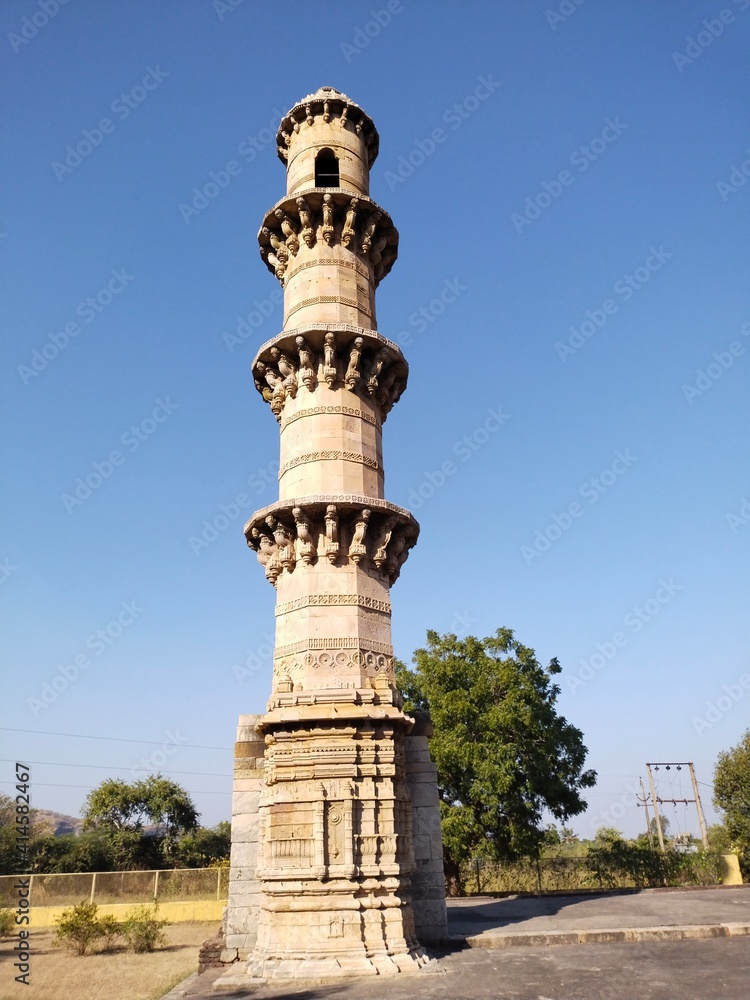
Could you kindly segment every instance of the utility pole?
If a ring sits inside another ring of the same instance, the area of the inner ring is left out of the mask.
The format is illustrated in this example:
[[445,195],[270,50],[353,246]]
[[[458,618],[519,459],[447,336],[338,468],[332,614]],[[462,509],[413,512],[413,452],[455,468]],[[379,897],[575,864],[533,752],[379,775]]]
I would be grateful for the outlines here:
[[661,821],[658,809],[655,787],[650,763],[646,763],[651,794],[651,799],[654,811],[658,839],[660,851],[664,854],[665,850]]
[[706,823],[701,801],[693,763],[689,763],[689,768],[695,799],[702,841],[703,849],[708,851],[708,840]]
[[640,777],[641,798],[640,800],[644,806],[647,825],[647,834],[650,848],[653,850],[654,847],[653,832],[650,819],[648,805],[648,801],[642,779]]
[[[708,849],[707,829],[696,778],[693,762],[656,762],[647,764],[648,774],[651,791],[651,797],[655,815],[660,848],[664,852],[664,843],[660,817],[658,811],[658,803],[685,804],[695,804],[700,828],[702,843],[704,850]],[[694,799],[680,798],[657,798],[652,773],[652,767],[658,771],[660,767],[664,767],[668,772],[672,767],[679,771],[684,767],[688,767],[690,774],[694,795]]]

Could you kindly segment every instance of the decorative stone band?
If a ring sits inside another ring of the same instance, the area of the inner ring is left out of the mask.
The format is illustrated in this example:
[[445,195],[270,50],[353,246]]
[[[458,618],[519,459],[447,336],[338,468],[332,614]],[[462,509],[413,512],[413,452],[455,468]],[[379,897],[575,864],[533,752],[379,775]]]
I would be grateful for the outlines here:
[[[283,287],[294,270],[295,260],[302,244],[311,250],[316,245],[341,246],[369,265],[375,287],[389,273],[398,255],[398,233],[389,215],[368,196],[341,188],[313,188],[278,201],[265,217],[258,235],[261,256],[268,269],[276,275]],[[340,263],[336,257],[330,263]]]
[[392,585],[399,576],[401,568],[418,537],[419,527],[411,512],[378,498],[350,495],[314,495],[271,505],[255,513],[244,527],[248,546],[255,551],[268,579],[274,586],[282,572],[293,572],[298,562],[308,566],[325,557],[332,566],[354,563],[367,572],[373,572]]
[[378,461],[360,453],[336,450],[324,450],[300,455],[281,466],[277,477],[281,479],[286,472],[303,464],[320,461],[335,460],[347,461],[364,465],[377,471],[380,467]]
[[391,614],[391,606],[390,602],[358,594],[313,594],[280,604],[276,604],[275,615],[280,616],[303,608],[317,606],[354,606],[373,611],[387,614]]
[[[278,421],[282,422],[286,398],[295,398],[301,385],[313,392],[320,386],[325,399],[325,387],[331,389],[345,388],[356,395],[373,403],[379,407],[382,422],[405,390],[408,377],[408,365],[397,345],[376,332],[347,324],[309,326],[285,330],[260,348],[252,364],[255,387],[269,404]],[[299,412],[289,419],[316,412],[348,412],[324,406]],[[355,410],[352,414],[375,420]]]
[[342,405],[324,405],[307,408],[296,412],[284,417],[281,421],[281,428],[282,430],[289,424],[301,418],[323,414],[339,414],[358,418],[374,425],[377,421],[373,415],[362,410]]
[[[399,700],[393,689],[394,667],[393,646],[373,640],[330,637],[306,640],[279,647],[275,650],[273,670],[274,678],[273,693],[269,708],[290,705],[333,703],[349,701],[359,702],[376,700],[394,704]],[[350,679],[353,671],[361,678],[358,682]],[[349,692],[349,700],[342,696],[343,691]],[[368,698],[367,690],[376,692]],[[320,678],[316,683],[315,676],[319,672]]]
[[289,147],[293,133],[298,133],[302,128],[313,124],[315,117],[322,117],[325,122],[337,121],[342,128],[352,124],[356,132],[364,136],[368,154],[368,166],[371,168],[378,154],[379,144],[378,132],[371,119],[361,107],[341,92],[329,87],[325,87],[301,100],[282,118],[277,136],[277,153],[282,162],[286,163]]
[[[298,256],[290,266],[287,276],[301,272],[312,267],[318,267],[322,265],[333,265],[353,270],[358,274],[369,280],[370,275],[368,268],[355,259],[348,260],[330,257],[315,258],[300,262]],[[361,305],[357,304],[360,309]]]
[[287,318],[291,317],[297,312],[314,305],[333,303],[346,306],[357,310],[372,320],[372,313],[368,306],[356,299],[338,295],[318,295],[301,300],[288,310],[287,314]]
[[[320,655],[324,657],[324,661],[334,655],[331,651],[340,650],[349,650],[362,651],[363,642],[360,638],[342,637],[314,637],[302,639],[292,643],[276,647],[274,651],[274,660],[279,660],[291,654],[307,653],[311,651],[320,651]],[[393,657],[393,648],[391,644],[373,640],[368,640],[365,644],[370,653]]]

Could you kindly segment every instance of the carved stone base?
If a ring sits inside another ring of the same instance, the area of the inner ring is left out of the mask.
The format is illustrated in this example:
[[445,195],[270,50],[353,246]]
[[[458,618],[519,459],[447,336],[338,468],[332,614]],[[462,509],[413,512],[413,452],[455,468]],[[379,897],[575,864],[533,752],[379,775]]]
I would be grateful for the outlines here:
[[401,895],[400,879],[338,880],[318,884],[286,883],[266,893],[256,947],[246,968],[252,978],[265,980],[334,978],[365,975],[385,975],[418,970],[429,961],[415,939],[413,917],[408,900]]

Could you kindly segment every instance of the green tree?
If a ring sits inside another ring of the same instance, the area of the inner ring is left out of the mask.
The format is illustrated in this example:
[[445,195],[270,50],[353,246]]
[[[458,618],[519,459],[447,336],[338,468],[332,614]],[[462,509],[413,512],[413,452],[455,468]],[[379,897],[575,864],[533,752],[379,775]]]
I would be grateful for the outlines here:
[[720,753],[715,766],[714,775],[714,804],[724,812],[724,824],[739,857],[744,876],[750,876],[750,730],[747,730],[738,744],[727,751]]
[[104,829],[110,831],[142,829],[145,810],[143,801],[136,794],[136,784],[131,784],[119,779],[105,779],[99,786],[90,792],[85,801],[82,813],[84,820],[84,829]]
[[177,783],[158,774],[130,784],[119,779],[107,779],[91,792],[85,801],[83,813],[85,829],[103,829],[111,831],[141,831],[146,820],[157,827],[157,835],[173,838],[181,834],[198,828],[198,814],[188,793]]
[[182,836],[177,843],[175,851],[175,860],[179,867],[195,868],[210,867],[222,863],[228,863],[229,859],[231,843],[231,824],[227,821],[221,821],[215,828],[211,829],[202,827],[195,831]]
[[[114,869],[152,866],[170,862],[180,835],[195,831],[198,827],[198,813],[188,793],[177,783],[158,774],[129,784],[119,779],[107,779],[89,794],[83,807],[84,830],[95,831],[106,838]],[[144,826],[147,822],[155,827],[154,836],[144,836]]]
[[552,680],[562,670],[554,658],[546,668],[538,663],[534,651],[518,642],[510,629],[502,628],[494,636],[483,639],[427,632],[427,647],[415,651],[413,671],[397,663],[397,682],[405,698],[405,708],[429,710],[435,732],[429,744],[438,770],[446,870],[451,891],[459,889],[459,866],[471,857],[482,856],[499,860],[538,855],[546,838],[542,818],[546,809],[556,821],[564,821],[587,808],[580,790],[595,785],[596,772],[584,769],[587,752],[581,732],[555,710],[560,688]]
[[[0,792],[0,875],[8,875],[17,873],[19,869],[19,862],[17,845],[16,802],[12,796]],[[31,809],[29,813],[30,822],[27,828],[29,835],[28,847],[29,855],[33,853],[39,843],[51,835],[51,828],[48,822],[40,817],[37,810]]]

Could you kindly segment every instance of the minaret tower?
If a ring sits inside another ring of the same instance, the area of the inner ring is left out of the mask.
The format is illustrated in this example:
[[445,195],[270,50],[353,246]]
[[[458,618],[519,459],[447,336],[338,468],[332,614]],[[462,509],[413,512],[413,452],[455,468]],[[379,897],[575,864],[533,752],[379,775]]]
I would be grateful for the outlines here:
[[[390,591],[420,531],[412,513],[385,500],[381,436],[385,418],[405,388],[409,369],[397,345],[376,332],[375,289],[397,260],[398,236],[389,215],[369,197],[369,172],[378,151],[378,134],[370,117],[344,94],[326,86],[294,106],[281,121],[277,151],[287,170],[287,194],[266,214],[259,235],[261,257],[284,288],[284,330],[261,347],[252,365],[255,386],[280,426],[279,500],[252,515],[244,535],[277,592],[273,687],[265,716],[240,718],[235,789],[229,923],[242,891],[255,893],[257,936],[248,972],[262,978],[307,977],[416,970],[426,960],[416,938],[411,883],[415,868],[415,812],[407,759],[419,758],[420,785],[421,841],[431,838],[428,855],[417,860],[431,871],[432,922],[439,925],[444,910],[436,787],[424,737],[415,758],[414,720],[403,713],[394,681]],[[251,825],[257,803],[257,886],[252,887],[247,855],[236,842]]]

